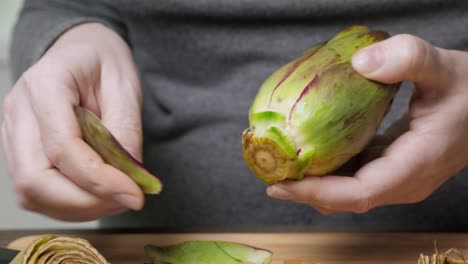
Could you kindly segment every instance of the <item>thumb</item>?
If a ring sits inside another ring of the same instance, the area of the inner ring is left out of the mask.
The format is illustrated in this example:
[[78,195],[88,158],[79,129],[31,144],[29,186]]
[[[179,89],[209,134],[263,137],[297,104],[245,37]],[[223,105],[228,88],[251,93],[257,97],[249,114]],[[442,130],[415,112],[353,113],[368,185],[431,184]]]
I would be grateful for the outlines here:
[[113,72],[109,71],[107,75],[102,77],[101,84],[101,95],[99,100],[102,122],[110,131],[127,152],[128,152],[137,160],[142,161],[142,133],[141,110],[141,89],[135,69],[122,71],[117,69]]
[[367,78],[386,83],[396,83],[402,81],[412,81],[419,87],[434,88],[441,87],[445,87],[450,84],[454,70],[454,63],[451,62],[451,58],[446,50],[434,47],[424,40],[414,36],[406,34],[396,35],[386,40],[376,43],[361,50],[352,57],[352,64],[354,69]]

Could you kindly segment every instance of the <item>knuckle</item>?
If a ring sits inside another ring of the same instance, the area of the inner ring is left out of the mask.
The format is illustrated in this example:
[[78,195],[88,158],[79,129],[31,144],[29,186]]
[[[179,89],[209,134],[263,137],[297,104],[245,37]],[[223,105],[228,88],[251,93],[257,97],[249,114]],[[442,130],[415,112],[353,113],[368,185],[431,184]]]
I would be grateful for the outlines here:
[[77,170],[66,172],[62,171],[62,173],[66,173],[68,177],[72,179],[80,186],[84,189],[91,193],[96,194],[99,196],[105,197],[115,193],[115,186],[113,187],[106,183],[103,179],[103,177],[98,177],[103,171],[99,169],[90,168],[85,168],[82,171],[83,167],[82,167]]
[[32,178],[25,175],[24,174],[24,173],[17,177],[15,178],[14,183],[17,193],[21,194],[27,197],[32,196],[35,190],[35,185],[31,179]]
[[22,194],[19,194],[17,195],[18,199],[18,203],[19,207],[25,210],[29,211],[33,211],[33,212],[38,210],[38,208],[32,199],[26,198],[28,197]]
[[309,204],[311,206],[318,206],[319,204],[322,205],[323,203],[321,199],[321,195],[319,193],[315,192],[311,192],[306,195],[299,195],[296,197],[295,197],[297,201]]
[[[67,87],[74,84],[74,80],[73,76],[66,66],[63,65],[60,60],[49,57],[46,59],[40,60],[39,62],[28,69],[22,74],[19,80],[26,91],[27,91],[33,95],[36,94],[33,92],[44,92],[43,89],[33,89],[39,85],[45,88],[50,89],[63,89],[63,85]],[[60,86],[52,85],[57,83],[61,84]]]
[[362,193],[362,194],[356,201],[354,204],[354,207],[352,211],[356,213],[365,213],[372,209],[373,205],[372,203],[373,199],[371,194],[370,191],[365,191],[360,193]]
[[107,185],[102,182],[96,177],[89,177],[83,182],[84,188],[94,193],[98,194],[103,195],[107,193],[111,193],[112,191],[107,186]]
[[420,38],[409,34],[401,34],[396,36],[404,49],[407,51],[415,52],[419,52],[423,50],[425,45],[425,41]]
[[404,56],[405,60],[403,61],[404,67],[413,73],[417,73],[426,63],[430,51],[429,46],[424,40],[415,36],[407,34],[402,34],[397,36],[400,43],[401,43],[401,47],[400,51]]
[[21,208],[25,210],[32,211],[37,211],[37,206],[35,202],[35,198],[36,186],[29,176],[22,175],[20,179],[15,179],[14,184],[18,200],[18,203]]
[[315,208],[316,207],[327,208],[329,207],[327,201],[327,199],[325,199],[326,194],[324,193],[323,189],[319,188],[314,190],[313,190],[303,193],[305,192],[299,192],[294,195],[295,200],[304,203],[308,204],[313,207]]
[[63,161],[65,153],[64,145],[57,142],[56,142],[48,145],[45,149],[46,153],[48,158],[51,163],[60,168]]

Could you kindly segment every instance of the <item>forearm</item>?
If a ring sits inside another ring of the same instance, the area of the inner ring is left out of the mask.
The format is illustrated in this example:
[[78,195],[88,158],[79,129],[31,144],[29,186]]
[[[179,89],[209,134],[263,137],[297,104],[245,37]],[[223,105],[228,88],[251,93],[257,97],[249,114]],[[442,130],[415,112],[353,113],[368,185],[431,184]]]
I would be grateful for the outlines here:
[[110,28],[119,34],[122,38],[126,39],[126,32],[124,24],[116,7],[111,6],[107,1],[85,0],[76,1],[60,0],[25,0],[16,25],[13,32],[10,56],[12,79],[17,80],[22,73],[39,59],[61,34],[73,27],[80,24],[90,22],[98,22],[103,24]]

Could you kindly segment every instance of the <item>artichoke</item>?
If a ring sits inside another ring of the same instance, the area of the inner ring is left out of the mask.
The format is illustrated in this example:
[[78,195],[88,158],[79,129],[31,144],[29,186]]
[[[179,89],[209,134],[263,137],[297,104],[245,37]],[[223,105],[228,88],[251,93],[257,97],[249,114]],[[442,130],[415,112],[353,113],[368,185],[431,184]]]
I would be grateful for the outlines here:
[[270,264],[272,255],[270,251],[253,247],[243,244],[221,241],[203,241],[188,241],[173,245],[160,247],[152,245],[146,245],[145,250],[146,254],[153,259],[153,264]]
[[53,235],[44,235],[39,237],[31,243],[14,258],[10,264],[54,264],[71,263],[94,264],[108,264],[107,260],[86,240],[78,238],[60,237]]
[[265,80],[251,106],[249,113],[249,128],[244,131],[242,137],[242,149],[244,158],[247,164],[259,178],[269,184],[286,179],[300,180],[306,175],[324,175],[337,169],[365,148],[375,134],[394,97],[400,84],[384,84],[366,79],[355,71],[350,62],[353,55],[360,49],[389,37],[386,32],[373,30],[365,26],[353,26],[339,33],[327,42],[313,46],[297,58],[280,68]]
[[95,151],[97,152],[106,163],[118,169],[130,177],[134,182],[138,184],[142,191],[147,194],[157,194],[161,192],[162,188],[162,183],[157,177],[144,168],[143,164],[142,164],[131,156],[120,144],[110,132],[92,112],[85,108],[77,106],[74,110],[77,116],[83,138],[86,143]]

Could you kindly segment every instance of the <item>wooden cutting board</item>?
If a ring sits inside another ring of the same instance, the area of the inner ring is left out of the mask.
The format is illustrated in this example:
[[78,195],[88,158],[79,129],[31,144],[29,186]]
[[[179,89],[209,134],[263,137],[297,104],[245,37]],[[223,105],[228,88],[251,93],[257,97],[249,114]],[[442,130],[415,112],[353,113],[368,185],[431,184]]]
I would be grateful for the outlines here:
[[[434,253],[434,241],[436,241],[440,253],[452,247],[456,247],[468,256],[468,234],[390,233],[285,233],[278,234],[274,233],[263,234],[259,233],[252,234],[246,233],[234,233],[211,234],[81,234],[77,235],[69,234],[60,235],[80,237],[91,242],[106,258],[111,264],[149,263],[142,248],[146,244],[165,245],[172,244],[188,240],[218,240],[238,242],[268,249],[274,253],[272,264],[371,264],[380,263],[403,264],[416,264],[420,253],[430,254]],[[13,249],[22,249],[36,237],[34,236],[20,237],[8,246]]]

